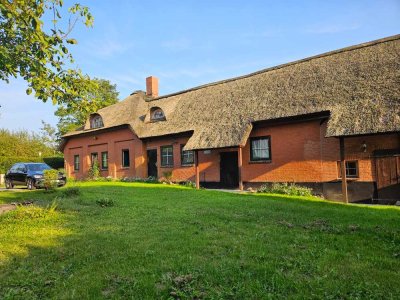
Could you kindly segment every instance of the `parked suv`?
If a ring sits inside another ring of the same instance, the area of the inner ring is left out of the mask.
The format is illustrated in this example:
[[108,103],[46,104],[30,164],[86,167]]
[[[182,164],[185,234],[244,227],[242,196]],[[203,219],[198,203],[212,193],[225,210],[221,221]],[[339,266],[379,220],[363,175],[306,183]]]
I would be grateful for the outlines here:
[[[43,187],[43,183],[44,171],[52,169],[51,167],[44,163],[16,163],[8,170],[5,176],[5,180],[6,188],[10,189],[14,187],[14,185],[26,185],[28,189],[32,190],[36,188]],[[57,181],[58,186],[63,186],[66,182],[66,178],[63,173],[59,172],[59,175]]]

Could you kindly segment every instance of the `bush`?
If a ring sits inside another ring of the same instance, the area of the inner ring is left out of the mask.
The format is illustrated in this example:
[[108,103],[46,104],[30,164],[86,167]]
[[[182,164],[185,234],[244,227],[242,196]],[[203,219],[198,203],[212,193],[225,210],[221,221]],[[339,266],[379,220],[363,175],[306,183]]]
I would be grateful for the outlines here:
[[44,173],[43,180],[44,188],[47,190],[52,190],[56,188],[57,187],[58,171],[53,169],[49,169],[51,170],[44,170],[43,175]]
[[68,187],[70,188],[63,189],[61,192],[62,196],[65,197],[69,198],[70,197],[75,197],[80,195],[81,194],[81,190],[77,187]]
[[92,181],[101,182],[110,182],[114,181],[114,178],[110,176],[106,176],[108,177],[99,177],[91,179],[89,177],[88,179]]
[[100,171],[97,160],[94,160],[94,161],[88,173],[88,179],[93,180],[99,179]]
[[38,206],[32,205],[27,206],[19,205],[17,207],[12,216],[16,219],[37,219],[51,217],[49,216],[54,215],[58,206],[57,202],[57,198],[51,202],[53,203],[48,205],[44,208]]
[[104,198],[101,198],[97,200],[96,201],[97,204],[102,207],[110,207],[114,206],[114,202],[113,200],[106,197],[102,197]]
[[191,188],[196,188],[196,184],[194,182],[190,181],[182,181],[184,182],[179,182],[180,185]]
[[267,193],[282,194],[296,196],[312,196],[312,189],[307,187],[300,186],[293,183],[274,183],[270,184],[264,184],[256,191],[262,193]]
[[125,177],[120,180],[123,182],[135,182],[152,183],[159,183],[159,180],[155,177],[150,176],[146,178],[134,177]]

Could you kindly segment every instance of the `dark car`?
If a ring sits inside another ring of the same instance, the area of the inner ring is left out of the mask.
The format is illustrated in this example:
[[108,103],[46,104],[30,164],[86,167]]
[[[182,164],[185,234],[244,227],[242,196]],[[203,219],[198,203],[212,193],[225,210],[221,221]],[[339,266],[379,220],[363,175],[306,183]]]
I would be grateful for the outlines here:
[[[14,187],[14,185],[26,185],[28,189],[33,189],[43,187],[43,183],[44,171],[52,169],[51,167],[44,163],[16,163],[8,170],[5,176],[5,180],[6,188],[10,189]],[[58,186],[63,186],[66,182],[66,178],[63,173],[59,172],[57,183]]]

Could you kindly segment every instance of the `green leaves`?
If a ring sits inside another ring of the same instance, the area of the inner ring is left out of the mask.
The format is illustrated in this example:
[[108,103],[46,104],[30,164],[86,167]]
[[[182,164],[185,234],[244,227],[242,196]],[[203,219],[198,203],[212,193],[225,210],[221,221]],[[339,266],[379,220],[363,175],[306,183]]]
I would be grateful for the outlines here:
[[59,132],[61,135],[73,130],[84,124],[91,113],[93,113],[102,108],[113,104],[118,101],[118,93],[116,90],[116,85],[111,84],[108,80],[94,78],[90,80],[86,78],[78,79],[75,85],[81,92],[80,97],[72,99],[71,100],[60,105],[55,114],[55,115],[59,117],[59,122],[57,125]]
[[[8,82],[9,78],[20,76],[26,80],[29,88],[25,91],[29,96],[34,91],[35,97],[45,102],[50,99],[55,103],[61,104],[80,98],[87,88],[83,82],[87,82],[89,78],[83,75],[81,71],[70,67],[74,62],[68,47],[77,44],[77,40],[69,36],[78,20],[82,20],[87,26],[93,25],[93,18],[88,8],[76,3],[69,11],[69,19],[76,17],[72,22],[68,22],[68,28],[59,28],[57,24],[66,24],[67,22],[57,22],[65,17],[60,11],[64,1],[58,0],[19,0],[17,1],[0,1],[0,80]],[[53,17],[53,23],[48,26],[44,26],[42,19],[45,13]],[[46,32],[45,27],[51,27]],[[80,80],[85,77],[85,81]]]
[[76,39],[67,39],[66,42],[70,44],[77,44],[78,43]]

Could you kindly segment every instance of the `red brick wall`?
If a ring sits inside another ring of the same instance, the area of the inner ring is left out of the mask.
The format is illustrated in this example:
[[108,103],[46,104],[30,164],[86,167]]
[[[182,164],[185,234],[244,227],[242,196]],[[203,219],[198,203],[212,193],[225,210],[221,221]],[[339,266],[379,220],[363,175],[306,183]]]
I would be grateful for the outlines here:
[[250,137],[267,136],[271,136],[271,162],[267,163],[254,163],[250,162],[250,142],[248,141],[243,149],[243,166],[242,177],[244,182],[317,182],[321,181],[321,171],[322,167],[321,158],[321,134],[319,125],[319,121],[296,123],[258,128],[253,130]]
[[[250,136],[271,136],[271,163],[265,163],[255,164],[250,162],[250,146],[248,141],[243,150],[243,181],[253,182],[325,182],[338,180],[339,174],[337,163],[340,159],[340,147],[338,138],[325,138],[327,123],[320,125],[320,121],[306,122],[272,126],[253,130]],[[374,162],[372,156],[374,150],[381,149],[389,149],[400,148],[400,137],[396,134],[390,134],[386,135],[381,135],[345,138],[345,160],[357,160],[359,168],[359,178],[354,180],[361,181],[375,181],[375,177]],[[367,144],[367,151],[363,153],[362,144]]]
[[[304,122],[255,128],[249,137],[264,136],[271,136],[271,163],[250,163],[250,145],[248,141],[243,149],[243,157],[242,178],[244,182],[326,182],[338,180],[338,173],[337,162],[340,158],[339,153],[339,138],[325,138],[326,128],[326,122],[321,125],[319,120]],[[181,166],[181,160],[180,149],[181,145],[186,143],[189,137],[170,137],[156,138],[142,142],[128,129],[120,129],[120,130],[82,137],[70,138],[65,147],[65,155],[67,174],[73,177],[81,178],[86,175],[90,165],[90,152],[98,152],[100,160],[102,151],[109,151],[109,170],[101,172],[102,176],[125,177],[147,177],[146,149],[157,149],[158,163],[158,176],[162,178],[164,172],[172,171],[172,179],[176,181],[195,180],[195,166]],[[353,137],[345,139],[346,160],[358,160],[359,166],[359,175],[358,181],[375,181],[374,161],[371,157],[374,150],[400,148],[400,136],[395,134],[363,137]],[[220,152],[229,151],[238,151],[234,148],[226,149],[213,149],[209,154],[199,151],[200,181],[213,182],[220,182]],[[174,164],[172,168],[161,167],[160,147],[165,145],[173,145]],[[130,149],[130,168],[122,168],[122,149]],[[81,168],[79,172],[73,172],[73,158],[74,154],[79,154],[81,159]],[[365,141],[367,148],[367,152],[363,152],[362,145]]]
[[[185,145],[189,137],[181,137],[179,138],[159,138],[151,140],[145,142],[145,150],[156,149],[157,151],[157,158],[158,174],[159,178],[163,178],[165,172],[172,172],[172,180],[177,181],[188,181],[186,180],[194,181],[195,170],[194,165],[188,166],[181,166],[181,157],[180,153],[181,145]],[[161,153],[160,146],[169,146],[171,145],[173,146],[173,167],[161,167]]]
[[[67,175],[74,178],[82,178],[86,176],[90,167],[90,156],[92,152],[97,152],[99,159],[99,167],[101,160],[101,152],[108,151],[108,162],[109,166],[107,171],[101,171],[101,176],[123,177],[142,177],[146,176],[145,171],[147,167],[144,162],[142,143],[128,128],[112,131],[96,134],[92,133],[91,135],[79,136],[69,139],[66,144],[64,149],[65,163]],[[122,149],[129,149],[130,153],[130,164],[129,168],[122,168]],[[77,172],[74,171],[74,155],[80,155],[80,170]]]
[[[378,135],[366,137],[361,137],[345,138],[345,154],[346,160],[358,160],[359,168],[359,181],[376,181],[375,175],[376,175],[374,160],[372,156],[374,150],[383,149],[393,149],[400,148],[400,135],[396,134],[390,134],[386,135]],[[363,152],[362,145],[365,143],[367,147],[365,152]]]

